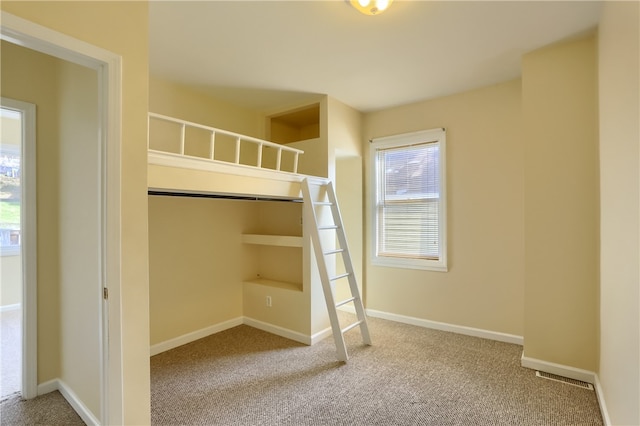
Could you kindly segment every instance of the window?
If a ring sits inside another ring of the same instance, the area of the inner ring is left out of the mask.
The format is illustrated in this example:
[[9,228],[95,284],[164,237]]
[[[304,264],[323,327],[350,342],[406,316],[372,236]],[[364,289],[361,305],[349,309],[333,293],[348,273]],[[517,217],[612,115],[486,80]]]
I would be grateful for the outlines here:
[[445,271],[447,270],[446,241],[445,129],[435,129],[426,131],[374,139],[371,145],[371,161],[373,197],[372,238],[372,263],[376,265]]

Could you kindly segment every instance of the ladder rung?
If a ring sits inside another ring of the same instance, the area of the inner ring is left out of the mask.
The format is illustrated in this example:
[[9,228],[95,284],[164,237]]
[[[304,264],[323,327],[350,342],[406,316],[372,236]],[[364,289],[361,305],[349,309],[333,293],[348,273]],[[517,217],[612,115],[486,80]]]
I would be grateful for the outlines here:
[[[314,194],[315,200],[311,195],[309,179],[304,179],[301,184],[305,210],[313,220],[311,234],[314,252],[321,277],[322,289],[324,293],[336,347],[338,361],[348,361],[348,355],[343,334],[350,330],[359,326],[364,344],[370,345],[371,341],[366,316],[363,311],[362,299],[358,289],[348,249],[344,243],[344,226],[341,220],[339,209],[332,183],[328,180],[320,182],[314,180],[313,187],[326,188],[326,195],[321,191]],[[354,323],[348,323],[343,329],[337,314],[337,308],[352,303],[358,315]],[[351,293],[346,295],[346,299],[336,302],[334,293],[335,285],[331,283],[347,277],[351,288]],[[339,254],[343,257],[344,268],[339,271],[333,271],[336,275],[330,279],[327,261],[336,259],[327,256]],[[334,236],[330,233],[322,234],[322,230],[334,230],[340,242],[331,245],[323,249],[321,244],[323,236]],[[321,224],[316,213],[320,211],[326,212],[323,206],[328,206],[331,210],[333,221],[328,217],[323,220]]]
[[340,253],[344,251],[344,249],[334,249],[336,250],[332,250],[324,252],[324,255],[330,255]]
[[340,302],[339,302],[335,305],[336,307],[337,308],[344,305],[354,301],[357,299],[355,297],[351,297],[351,298],[346,299]]
[[345,274],[341,274],[334,277],[330,278],[330,281],[335,281],[348,276],[351,274],[349,273],[343,273]]
[[364,321],[361,320],[356,322],[352,324],[351,324],[343,329],[342,328],[342,332],[343,334],[352,329],[358,326],[364,322]]

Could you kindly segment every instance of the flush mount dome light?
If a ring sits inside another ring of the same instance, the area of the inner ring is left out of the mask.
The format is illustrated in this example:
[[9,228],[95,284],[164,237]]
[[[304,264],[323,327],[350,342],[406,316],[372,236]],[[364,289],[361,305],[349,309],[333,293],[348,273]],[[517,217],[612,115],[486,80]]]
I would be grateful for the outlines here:
[[351,5],[360,12],[367,15],[376,15],[381,13],[387,9],[393,0],[350,0]]

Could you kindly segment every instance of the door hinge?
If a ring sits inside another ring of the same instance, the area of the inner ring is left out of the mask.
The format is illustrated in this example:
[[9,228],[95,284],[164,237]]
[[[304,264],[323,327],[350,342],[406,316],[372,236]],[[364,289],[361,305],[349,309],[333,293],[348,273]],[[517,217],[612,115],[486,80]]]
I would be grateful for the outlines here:
[[104,300],[108,300],[108,288],[104,287],[103,288],[103,298]]

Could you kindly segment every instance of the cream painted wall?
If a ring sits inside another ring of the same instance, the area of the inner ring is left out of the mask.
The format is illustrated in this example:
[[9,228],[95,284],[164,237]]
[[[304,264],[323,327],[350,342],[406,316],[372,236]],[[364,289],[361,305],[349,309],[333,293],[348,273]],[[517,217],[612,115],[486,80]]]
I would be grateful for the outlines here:
[[[363,294],[364,288],[363,262],[364,236],[364,216],[362,195],[363,191],[363,163],[361,155],[352,157],[337,157],[336,162],[336,192],[349,248],[353,268],[364,302],[365,298]],[[351,296],[346,280],[341,280],[336,283],[336,300],[343,300]],[[336,266],[338,274],[344,272],[344,266],[339,260]]]
[[[298,169],[298,173],[308,175],[326,177],[333,177],[330,170],[328,142],[328,96],[318,96],[317,98],[313,97],[306,102],[285,105],[262,111],[263,117],[263,122],[265,123],[264,138],[270,141],[271,129],[271,121],[269,117],[275,116],[279,117],[284,114],[289,112],[307,108],[313,105],[319,104],[319,122],[317,128],[313,125],[314,133],[317,131],[318,137],[311,139],[294,142],[285,144],[289,147],[303,150],[304,154],[299,158]],[[278,127],[277,123],[274,129],[276,134]],[[301,133],[298,137],[303,137]]]
[[240,107],[218,99],[195,89],[170,81],[159,76],[151,75],[149,79],[149,111],[194,122],[259,138],[264,137],[264,121],[262,116],[259,112],[249,109]]
[[599,377],[611,424],[640,424],[640,174],[640,83],[640,54],[640,8],[638,2],[604,2],[599,33],[600,167],[600,190],[601,194],[600,219],[600,322]]
[[150,307],[151,345],[157,344],[243,315],[242,298],[242,281],[249,274],[255,273],[255,266],[240,238],[241,233],[258,219],[257,204],[243,201],[181,197],[149,196]]
[[97,419],[100,415],[100,340],[98,331],[101,327],[99,313],[100,282],[99,267],[99,232],[98,177],[99,151],[95,140],[98,133],[97,118],[97,72],[27,49],[3,42],[2,82],[4,96],[34,103],[37,107],[38,209],[38,269],[39,273],[38,294],[38,383],[57,378],[62,379]]
[[59,243],[60,275],[59,280],[61,352],[59,376],[93,414],[96,419],[101,417],[101,337],[99,331],[102,326],[100,311],[102,288],[102,279],[100,271],[100,181],[96,171],[100,169],[100,148],[97,142],[98,128],[98,78],[97,71],[59,60],[58,73],[58,93],[59,99],[58,116],[60,135],[60,151],[58,201],[59,205]]
[[598,162],[597,63],[595,35],[586,38],[550,46],[527,54],[523,59],[523,111],[525,123],[525,154],[524,158],[525,180],[525,266],[524,357],[535,359],[592,371],[597,368],[598,316]]
[[[328,97],[327,104],[328,126],[327,125],[328,139],[329,172],[334,178],[336,195],[338,200],[356,279],[362,292],[364,280],[363,267],[363,249],[364,245],[363,226],[363,184],[362,125],[363,115],[358,111],[332,97]],[[346,280],[340,280],[336,285],[336,300],[343,300],[351,296]],[[338,272],[342,272],[344,268],[339,259],[336,266]]]
[[[306,335],[310,335],[309,290],[303,289],[302,252],[301,248],[283,248],[242,244],[241,234],[302,235],[301,218],[301,203],[263,202],[181,197],[149,196],[151,345],[158,344],[183,335],[244,316],[288,329]],[[300,291],[286,290],[263,285],[243,284],[245,280],[255,279],[259,277],[300,284]],[[266,295],[272,298],[273,306],[269,308],[265,304]]]
[[22,264],[20,255],[2,255],[0,258],[0,306],[5,306],[19,304],[22,300],[22,289],[21,285],[22,279]]
[[[149,317],[147,208],[146,147],[148,97],[148,4],[144,2],[109,2],[25,2],[3,1],[0,6],[2,10],[121,55],[123,59],[122,87],[121,216],[122,235],[121,246],[121,322],[125,325],[122,329],[122,367],[123,387],[122,391],[123,411],[111,412],[111,419],[121,418],[125,424],[150,424],[149,361]],[[38,169],[38,177],[44,179],[43,173]]]
[[[169,81],[158,76],[151,76],[149,91],[149,110],[153,112],[221,129],[259,138],[263,138],[264,130],[264,121],[262,116],[259,112],[241,107],[219,100],[193,88]],[[168,124],[152,120],[150,130],[150,148],[172,152],[179,152],[179,127],[174,124]],[[210,133],[207,131],[188,129],[186,136],[185,154],[204,157],[209,157],[209,147]],[[235,138],[218,134],[216,135],[215,158],[233,162],[235,153]],[[257,160],[257,151],[254,144],[243,144],[241,148],[241,157],[240,162],[244,164],[255,165]]]
[[2,96],[35,104],[37,109],[36,133],[37,179],[37,195],[38,295],[38,384],[58,377],[60,373],[60,341],[59,278],[60,274],[59,245],[59,209],[58,190],[59,186],[60,136],[58,117],[59,98],[58,87],[58,80],[60,61],[52,57],[2,41],[1,83],[0,88]]
[[299,158],[298,173],[315,176],[327,177],[327,169],[328,165],[327,160],[327,146],[324,139],[320,138],[291,143],[287,144],[288,147],[299,149],[304,151],[304,154]]
[[[291,212],[291,205],[284,203],[261,203],[215,200],[164,199],[150,196],[150,236],[151,344],[155,344],[244,315],[305,334],[310,333],[309,300],[301,293],[255,285],[246,285],[243,292],[243,279],[255,278],[259,270],[272,278],[302,283],[301,251],[297,249],[271,249],[239,244],[242,232],[293,235],[302,235],[300,205],[293,205],[298,209]],[[264,114],[232,105],[184,86],[153,76],[150,81],[150,111],[260,138],[264,137]],[[179,215],[192,217],[186,228],[190,235],[200,235],[204,231],[221,234],[201,244],[197,250],[189,249],[189,256],[177,258],[173,247],[167,243],[167,237],[158,224],[179,221]],[[180,319],[165,315],[176,298],[176,274],[189,276],[192,290],[179,305],[189,308],[189,315],[179,315]],[[252,185],[230,186],[221,178],[218,191],[236,193],[263,193],[275,184],[262,180],[263,188]],[[162,178],[176,183],[175,170],[162,170]],[[159,183],[153,166],[150,170],[149,182],[152,187]],[[272,296],[274,307],[267,309],[265,303],[266,294]],[[207,255],[207,263],[197,263],[198,254]],[[284,255],[293,258],[278,260],[282,254],[277,251],[285,251]],[[243,179],[234,179],[235,184],[242,183]],[[291,269],[291,262],[298,266]],[[208,182],[209,176],[200,182]],[[184,182],[195,180],[186,178]]]
[[[244,269],[246,279],[262,278],[294,283],[299,290],[286,289],[256,284],[244,284],[243,312],[246,317],[278,326],[308,336],[313,333],[310,306],[313,302],[310,294],[309,281],[304,277],[303,264],[303,250],[299,247],[276,247],[252,245],[245,245]],[[257,218],[245,229],[246,233],[273,235],[283,235],[302,236],[302,204],[285,202],[253,202],[258,213]],[[266,307],[266,296],[272,297],[272,307]]]
[[345,157],[362,156],[363,151],[362,140],[362,124],[363,114],[357,110],[347,105],[336,99],[329,96],[327,99],[327,106],[329,147],[334,151],[332,155],[336,157]]
[[[368,165],[369,139],[441,127],[447,128],[448,249],[449,269],[447,273],[372,266],[368,256],[366,260],[366,300],[368,309],[521,336],[523,332],[524,253],[523,186],[524,144],[522,130],[520,79],[447,97],[366,114],[364,118],[364,146],[366,174],[366,223],[371,221],[371,175]],[[370,242],[371,232],[367,227],[365,240]]]

